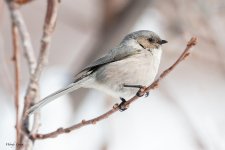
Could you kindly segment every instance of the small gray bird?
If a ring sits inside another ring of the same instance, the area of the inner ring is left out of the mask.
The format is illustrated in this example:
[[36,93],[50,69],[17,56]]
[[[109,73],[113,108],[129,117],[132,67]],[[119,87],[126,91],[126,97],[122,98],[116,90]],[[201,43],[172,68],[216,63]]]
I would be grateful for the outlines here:
[[[75,81],[63,89],[57,91],[46,97],[42,100],[33,106],[28,110],[28,114],[32,114],[48,103],[61,96],[68,93],[80,88],[91,88],[99,90],[116,98],[120,98],[123,102],[118,106],[121,106],[121,104],[126,102],[125,99],[129,99],[133,97],[138,91],[141,86],[145,86],[149,85],[153,82],[156,75],[157,74],[162,52],[161,45],[167,43],[167,41],[161,39],[158,35],[151,31],[144,30],[140,30],[127,35],[118,46],[111,50],[104,56],[98,59],[88,66],[75,76]],[[125,110],[122,107],[121,110]]]

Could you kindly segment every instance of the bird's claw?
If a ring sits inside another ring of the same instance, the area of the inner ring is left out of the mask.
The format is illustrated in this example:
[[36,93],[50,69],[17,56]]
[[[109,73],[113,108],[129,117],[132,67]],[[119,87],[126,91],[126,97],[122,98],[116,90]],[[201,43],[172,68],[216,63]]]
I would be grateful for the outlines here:
[[144,95],[142,93],[138,91],[136,95],[136,96],[141,97]]
[[149,96],[149,92],[146,92],[145,95],[145,97],[148,97]]
[[125,106],[126,100],[124,98],[120,98],[122,102],[118,105],[118,107],[120,111],[121,112],[125,111],[127,109],[126,104]]
[[127,109],[125,105],[124,106],[125,102],[121,102],[118,107],[119,107],[119,111],[122,112],[126,110]]
[[146,88],[145,86],[141,86],[139,89],[139,90],[136,95],[136,96],[141,97],[145,95],[146,98],[149,94],[149,92],[143,93]]

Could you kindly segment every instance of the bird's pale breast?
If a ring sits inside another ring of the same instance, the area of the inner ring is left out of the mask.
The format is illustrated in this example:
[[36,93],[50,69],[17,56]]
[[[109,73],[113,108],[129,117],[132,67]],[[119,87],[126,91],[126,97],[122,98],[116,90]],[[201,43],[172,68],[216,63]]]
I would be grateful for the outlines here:
[[128,99],[132,97],[137,93],[138,89],[134,88],[127,87],[123,87],[123,84],[132,85],[141,85],[145,86],[150,85],[153,81],[157,73],[160,60],[161,52],[159,53],[154,54],[156,55],[160,55],[159,57],[153,56],[153,53],[146,50],[144,50],[139,54],[135,55],[122,60],[110,63],[104,66],[103,66],[97,70],[95,75],[96,79],[95,84],[98,84],[95,88],[104,92],[114,97],[122,97],[126,99]]

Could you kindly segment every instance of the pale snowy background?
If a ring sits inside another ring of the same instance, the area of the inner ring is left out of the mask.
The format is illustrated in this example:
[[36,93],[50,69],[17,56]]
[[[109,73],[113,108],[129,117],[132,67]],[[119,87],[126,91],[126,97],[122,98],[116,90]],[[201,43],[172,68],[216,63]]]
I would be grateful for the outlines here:
[[[59,16],[51,47],[49,62],[41,77],[41,97],[44,97],[69,83],[80,69],[117,44],[128,32],[145,29],[154,31],[170,42],[162,47],[164,51],[160,71],[172,64],[182,51],[191,36],[199,37],[199,44],[195,47],[191,56],[174,70],[166,79],[162,81],[159,88],[151,92],[149,97],[136,102],[129,109],[122,113],[116,113],[111,117],[93,126],[89,126],[64,135],[51,139],[36,141],[34,150],[64,149],[69,150],[135,150],[139,149],[144,150],[225,150],[225,0],[119,0],[62,0],[60,5]],[[41,114],[42,125],[40,129],[40,134],[55,130],[59,127],[66,127],[82,120],[92,118],[110,109],[120,99],[113,99],[100,92],[92,90],[79,90],[69,95],[63,96],[42,109]],[[12,55],[10,22],[7,8],[4,2],[0,0],[0,119],[0,150],[8,150],[13,148],[5,146],[6,142],[15,142],[15,132],[14,88],[14,79],[13,64],[11,60]],[[42,25],[46,7],[46,2],[42,0],[37,0],[22,7],[22,12],[26,21],[37,55],[42,31]],[[28,82],[28,73],[26,61],[22,59],[21,99],[23,99]]]

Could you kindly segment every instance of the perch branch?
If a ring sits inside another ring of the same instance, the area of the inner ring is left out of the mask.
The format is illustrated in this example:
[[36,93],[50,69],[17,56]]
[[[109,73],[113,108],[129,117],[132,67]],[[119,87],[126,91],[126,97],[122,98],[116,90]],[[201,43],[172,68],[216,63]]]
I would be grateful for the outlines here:
[[[30,138],[33,139],[41,139],[52,138],[56,137],[61,134],[68,133],[74,130],[76,130],[85,126],[89,125],[94,124],[107,118],[119,110],[118,104],[116,104],[112,109],[105,113],[95,118],[88,120],[83,120],[79,123],[67,128],[60,128],[55,131],[45,134],[34,134],[30,135]],[[177,59],[175,63],[163,72],[160,75],[151,85],[138,91],[139,96],[140,95],[143,95],[151,90],[152,90],[158,87],[160,81],[164,78],[181,62],[190,54],[190,50],[193,46],[197,44],[197,38],[193,37],[192,37],[188,43],[185,49],[178,59]],[[135,96],[129,100],[122,106],[127,108],[128,106],[139,98],[138,96]]]
[[16,25],[12,21],[12,33],[13,49],[13,55],[12,60],[14,61],[15,69],[15,101],[16,117],[16,141],[18,142],[20,138],[20,129],[19,112],[19,99],[20,83],[20,53],[19,46],[18,29]]

